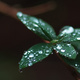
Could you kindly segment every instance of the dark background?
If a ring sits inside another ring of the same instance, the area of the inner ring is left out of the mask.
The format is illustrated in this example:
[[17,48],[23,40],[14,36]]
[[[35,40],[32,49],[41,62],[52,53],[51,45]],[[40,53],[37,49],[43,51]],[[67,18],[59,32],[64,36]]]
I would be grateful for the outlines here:
[[[30,47],[35,44],[40,43],[38,42],[43,42],[42,39],[37,36],[30,31],[20,22],[19,21],[12,18],[6,15],[0,13],[0,80],[75,80],[68,70],[64,65],[57,57],[55,54],[51,55],[42,61],[34,65],[23,70],[23,73],[20,73],[18,69],[18,63],[20,60],[24,51],[25,51]],[[66,25],[70,25],[76,28],[79,28],[80,26],[80,0],[55,0],[55,1],[57,5],[56,9],[42,14],[36,15],[35,16],[44,20],[50,24],[52,25],[58,35],[60,29],[64,26]],[[15,0],[0,0],[3,1],[10,5],[18,4],[18,3],[23,5],[23,7],[28,7],[37,5],[45,2],[50,0],[47,0]]]

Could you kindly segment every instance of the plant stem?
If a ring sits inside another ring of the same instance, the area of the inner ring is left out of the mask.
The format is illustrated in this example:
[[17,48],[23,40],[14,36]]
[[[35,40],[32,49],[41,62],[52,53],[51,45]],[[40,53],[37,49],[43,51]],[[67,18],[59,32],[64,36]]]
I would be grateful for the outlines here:
[[25,8],[15,8],[11,6],[10,6],[7,4],[0,1],[0,12],[10,16],[16,19],[17,19],[16,14],[19,10],[20,11],[26,14],[33,15],[35,15],[47,12],[51,10],[54,10],[56,7],[56,3],[52,1],[47,2],[33,7]]

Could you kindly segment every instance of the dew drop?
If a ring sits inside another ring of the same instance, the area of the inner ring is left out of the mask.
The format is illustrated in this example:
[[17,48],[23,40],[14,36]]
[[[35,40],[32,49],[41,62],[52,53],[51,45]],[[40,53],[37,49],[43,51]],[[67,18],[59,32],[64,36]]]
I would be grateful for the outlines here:
[[38,25],[37,24],[33,24],[33,26],[38,27]]
[[27,56],[24,57],[27,58]]
[[46,52],[49,52],[49,50],[46,50]]
[[65,50],[61,50],[61,52],[65,52]]
[[26,24],[26,21],[23,21],[24,24]]
[[42,54],[44,52],[40,51],[39,50],[39,54]]
[[45,54],[47,56],[50,54]]
[[79,65],[75,64],[76,67]]
[[21,12],[18,12],[17,14],[20,18],[23,14]]
[[80,40],[80,37],[78,37],[77,40]]
[[23,54],[26,55],[28,53],[26,52]]
[[32,66],[32,63],[29,63],[28,66]]
[[59,44],[57,47],[57,49],[61,49],[62,48]]
[[34,54],[30,54],[29,57],[34,57]]

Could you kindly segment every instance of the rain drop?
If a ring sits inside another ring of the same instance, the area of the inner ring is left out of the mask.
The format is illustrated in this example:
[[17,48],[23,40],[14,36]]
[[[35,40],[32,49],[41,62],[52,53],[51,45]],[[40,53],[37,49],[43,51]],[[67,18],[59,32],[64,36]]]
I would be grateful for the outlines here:
[[39,51],[39,54],[42,54],[42,51]]
[[76,67],[79,65],[75,64]]
[[57,49],[61,49],[62,48],[59,44],[57,47]]
[[23,14],[21,12],[18,12],[17,14],[20,18]]
[[29,63],[28,66],[32,66],[32,63]]
[[49,50],[46,50],[46,52],[49,52]]
[[34,57],[34,54],[30,54],[29,57]]
[[65,50],[61,50],[61,52],[65,52]]
[[77,40],[80,40],[80,37],[78,37]]

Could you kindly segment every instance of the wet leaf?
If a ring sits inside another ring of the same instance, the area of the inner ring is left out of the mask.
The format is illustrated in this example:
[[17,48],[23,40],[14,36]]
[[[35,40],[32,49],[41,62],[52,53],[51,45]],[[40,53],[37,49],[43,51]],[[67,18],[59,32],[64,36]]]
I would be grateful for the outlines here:
[[[69,42],[80,41],[80,28],[76,29],[71,28],[73,27],[68,27],[68,28],[63,30],[58,36],[58,37],[62,39],[63,42]],[[64,28],[65,28],[65,27],[64,26]]]
[[73,60],[71,59],[66,58],[62,56],[61,57],[64,61],[65,62],[69,65],[76,69],[80,74],[80,54],[78,54],[76,58],[76,59]]
[[58,45],[57,43],[55,47],[54,45],[54,50],[55,50],[62,55],[71,59],[75,59],[77,55],[77,53],[73,46],[69,43],[59,43]]
[[64,26],[60,31],[59,37],[60,35],[60,37],[63,36],[70,34],[74,32],[74,28],[71,26]]
[[44,21],[40,19],[35,18],[35,17],[24,14],[20,12],[19,13],[18,11],[17,16],[20,20],[28,29],[32,31],[39,36],[44,39],[49,41],[53,40],[56,36],[54,29],[47,23]]
[[47,43],[41,43],[37,44],[33,46],[25,52],[20,62],[19,63],[19,68],[21,69],[26,67],[31,66],[35,63],[36,63],[42,60],[51,54],[53,50],[52,45],[53,44]]

